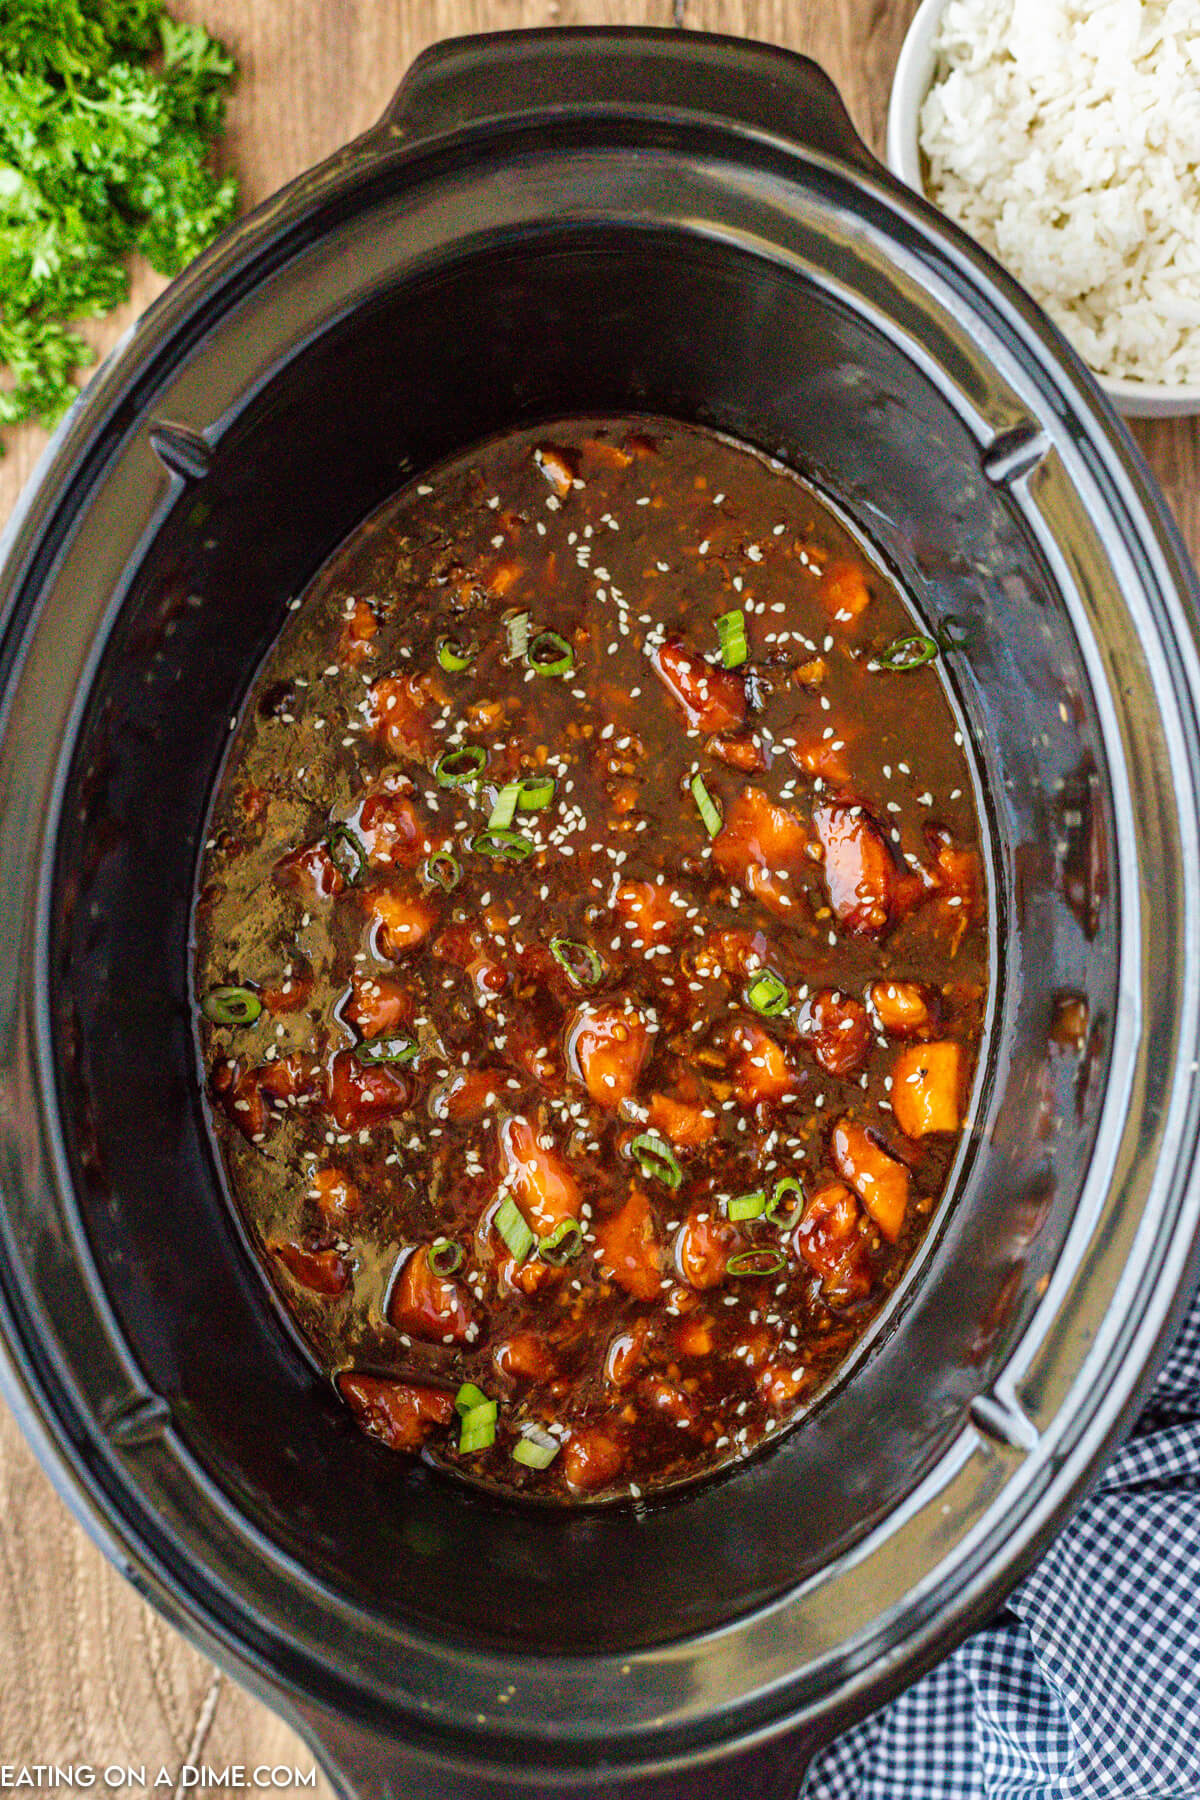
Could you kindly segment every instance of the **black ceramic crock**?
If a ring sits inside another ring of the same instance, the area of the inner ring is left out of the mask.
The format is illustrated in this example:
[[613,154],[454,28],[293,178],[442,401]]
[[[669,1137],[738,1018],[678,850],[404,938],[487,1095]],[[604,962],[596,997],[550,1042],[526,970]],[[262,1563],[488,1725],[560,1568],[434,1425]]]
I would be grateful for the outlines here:
[[[887,1698],[992,1613],[1102,1465],[1150,1384],[1196,1273],[1197,1014],[1200,1000],[1196,599],[1184,550],[1130,441],[1058,334],[987,259],[876,166],[814,65],[753,43],[665,34],[573,31],[456,41],[421,57],[380,125],[240,223],[155,305],[65,422],[7,535],[0,593],[0,1304],[7,1393],[68,1503],[145,1596],[306,1732],[346,1793],[426,1796],[791,1794],[815,1745]],[[938,631],[984,787],[996,947],[990,1044],[954,1194],[853,1374],[834,1383],[803,1427],[736,1474],[652,1504],[551,1514],[483,1497],[362,1439],[296,1345],[233,1223],[203,1118],[188,997],[188,918],[205,811],[231,722],[291,600],[354,525],[417,470],[509,424],[600,411],[664,413],[707,423],[780,455],[832,493]],[[1065,996],[1087,1005],[1083,1048],[1058,1041]]]

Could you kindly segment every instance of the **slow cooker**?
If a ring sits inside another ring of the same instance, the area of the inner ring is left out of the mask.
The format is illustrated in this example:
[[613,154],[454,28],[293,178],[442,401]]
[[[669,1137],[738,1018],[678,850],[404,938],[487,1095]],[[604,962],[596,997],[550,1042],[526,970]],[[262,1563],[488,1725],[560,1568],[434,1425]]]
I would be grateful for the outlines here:
[[[0,583],[0,1311],[6,1392],[65,1499],[143,1595],[307,1735],[344,1793],[420,1797],[791,1795],[815,1746],[885,1700],[993,1613],[1104,1463],[1147,1391],[1197,1276],[1200,972],[1196,588],[1184,549],[1130,440],[1061,336],[994,264],[872,160],[819,68],[765,45],[663,32],[563,30],[446,42],[419,58],[379,125],[237,224],[154,305],[66,419],[6,534]],[[917,1262],[863,1349],[794,1431],[733,1474],[649,1503],[547,1512],[489,1498],[361,1438],[278,1312],[228,1205],[205,1122],[189,995],[189,919],[207,804],[236,711],[292,600],[359,520],[424,467],[502,428],[571,413],[664,413],[720,429],[786,460],[828,493],[901,582],[940,643],[984,787],[994,941],[992,1019],[970,1143]]]

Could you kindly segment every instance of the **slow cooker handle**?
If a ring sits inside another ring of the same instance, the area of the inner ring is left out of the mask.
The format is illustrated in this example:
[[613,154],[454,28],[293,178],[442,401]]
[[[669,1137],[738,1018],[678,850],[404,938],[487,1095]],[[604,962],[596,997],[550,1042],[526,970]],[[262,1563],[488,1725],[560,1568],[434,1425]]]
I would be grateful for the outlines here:
[[450,39],[434,45],[416,58],[379,125],[391,137],[422,138],[485,123],[608,108],[675,116],[693,113],[792,139],[808,149],[853,164],[877,177],[885,172],[857,134],[835,85],[815,61],[778,47],[733,37],[662,29],[583,27],[520,31]]

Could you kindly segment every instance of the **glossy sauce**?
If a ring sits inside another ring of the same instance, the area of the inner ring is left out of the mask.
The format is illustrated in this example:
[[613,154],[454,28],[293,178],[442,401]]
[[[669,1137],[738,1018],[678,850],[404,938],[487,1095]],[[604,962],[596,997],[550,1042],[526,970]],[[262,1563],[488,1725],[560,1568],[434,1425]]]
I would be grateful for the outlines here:
[[782,468],[713,435],[662,420],[564,421],[492,442],[410,486],[352,538],[305,596],[260,673],[235,736],[214,810],[196,919],[198,1002],[236,985],[248,1024],[201,1022],[202,1060],[234,1196],[287,1307],[364,1430],[490,1485],[561,1501],[639,1494],[744,1456],[800,1414],[885,1302],[927,1225],[960,1140],[982,1028],[988,962],[984,891],[970,771],[934,655],[889,581],[812,491]]

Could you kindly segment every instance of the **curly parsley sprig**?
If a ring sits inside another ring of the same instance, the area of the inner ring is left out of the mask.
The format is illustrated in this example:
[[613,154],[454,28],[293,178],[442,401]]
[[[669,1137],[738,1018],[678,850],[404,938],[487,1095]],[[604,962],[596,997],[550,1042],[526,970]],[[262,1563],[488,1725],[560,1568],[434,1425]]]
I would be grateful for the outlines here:
[[173,21],[158,0],[0,0],[0,389],[0,425],[35,418],[51,426],[74,397],[73,372],[95,358],[90,345],[68,326],[70,320],[103,315],[128,296],[127,256],[138,251],[162,274],[175,275],[234,215],[238,191],[233,177],[219,178],[208,165],[209,152],[223,128],[226,96],[237,67],[227,49],[199,26]]

